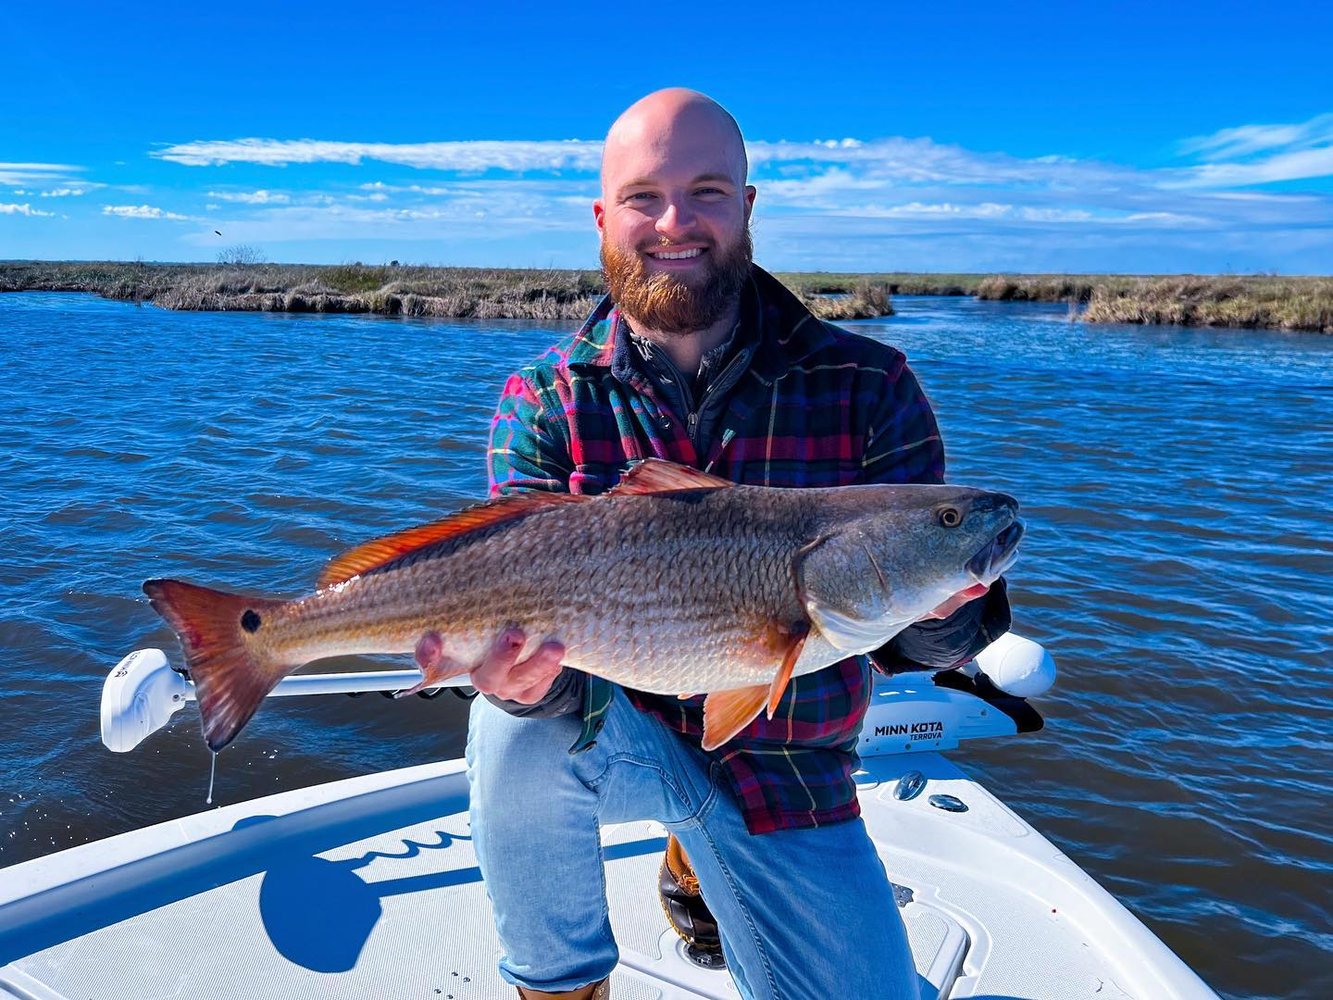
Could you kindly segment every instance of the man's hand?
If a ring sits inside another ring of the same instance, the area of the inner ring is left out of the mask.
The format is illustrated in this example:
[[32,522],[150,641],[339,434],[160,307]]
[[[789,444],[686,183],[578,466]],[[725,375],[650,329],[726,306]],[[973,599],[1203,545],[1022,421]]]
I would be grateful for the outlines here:
[[493,641],[479,664],[470,668],[464,663],[444,654],[444,641],[438,632],[429,632],[420,639],[415,649],[415,658],[423,678],[413,687],[394,696],[401,697],[440,685],[449,678],[468,672],[470,682],[478,692],[526,705],[540,702],[561,672],[565,646],[553,640],[544,641],[532,655],[521,661],[517,659],[527,640],[523,629],[511,626],[503,630]]
[[545,640],[532,655],[520,661],[518,657],[527,641],[526,633],[520,628],[512,626],[503,630],[495,639],[480,664],[470,671],[470,681],[478,692],[529,706],[542,700],[561,671],[561,663],[566,650],[562,643],[552,640]]

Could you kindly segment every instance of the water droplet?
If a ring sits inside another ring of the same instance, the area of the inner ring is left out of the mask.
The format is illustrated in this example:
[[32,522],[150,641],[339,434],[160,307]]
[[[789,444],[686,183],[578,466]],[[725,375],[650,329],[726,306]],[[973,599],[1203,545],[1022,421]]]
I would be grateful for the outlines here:
[[206,804],[212,804],[215,778],[216,772],[217,752],[211,752],[211,760],[209,784],[206,799]]

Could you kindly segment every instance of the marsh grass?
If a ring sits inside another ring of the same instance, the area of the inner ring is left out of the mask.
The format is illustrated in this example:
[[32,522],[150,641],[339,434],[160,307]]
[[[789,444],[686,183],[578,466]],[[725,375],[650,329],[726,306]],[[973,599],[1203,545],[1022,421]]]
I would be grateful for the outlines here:
[[1137,279],[1128,285],[1099,284],[1093,289],[1082,318],[1091,323],[1173,324],[1181,325],[1294,330],[1333,333],[1333,278],[1221,277],[1183,276]]
[[1020,275],[994,275],[981,280],[976,293],[979,298],[1006,301],[1067,302],[1070,307],[1070,318],[1090,323],[1169,324],[1175,325],[1278,329],[1333,333],[1333,277],[1230,276]]
[[114,299],[148,302],[176,310],[327,312],[466,318],[584,319],[603,292],[599,271],[531,270],[373,266],[356,263],[330,266],[262,264],[217,265],[51,262],[0,263],[0,291],[86,291]]
[[[563,320],[585,319],[605,291],[598,271],[447,268],[366,265],[358,262],[329,266],[261,264],[180,265],[131,263],[16,262],[0,264],[0,291],[38,290],[91,292],[113,299],[152,303],[168,309],[356,313],[451,318]],[[821,275],[814,282],[793,281],[794,290],[819,316],[829,319],[869,318],[893,314],[889,284],[856,275]]]
[[[164,264],[101,262],[0,262],[0,291],[84,291],[119,300],[153,303],[170,309],[369,313],[445,318],[583,320],[604,292],[598,271],[447,268],[390,265]],[[1068,302],[1071,318],[1093,323],[1165,323],[1333,332],[1333,277],[1230,276],[1015,275],[805,272],[776,275],[820,317],[834,321],[893,315],[892,295],[973,295],[983,300]]]
[[813,292],[798,288],[792,289],[814,315],[822,319],[833,320],[866,319],[894,315],[889,287],[886,283],[861,280],[856,282],[849,290],[833,289]]

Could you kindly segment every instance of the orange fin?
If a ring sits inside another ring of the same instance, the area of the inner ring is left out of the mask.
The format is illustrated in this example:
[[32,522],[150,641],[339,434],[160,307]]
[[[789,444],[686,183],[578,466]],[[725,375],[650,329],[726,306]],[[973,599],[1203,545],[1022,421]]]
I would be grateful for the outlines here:
[[790,642],[769,690],[767,709],[767,718],[772,719],[783,694],[791,678],[795,664],[799,658],[810,628],[805,622],[790,629]]
[[415,660],[422,674],[421,680],[411,687],[394,693],[394,698],[403,698],[428,689],[441,687],[448,678],[469,672],[471,668],[466,664],[447,655],[444,651],[443,640],[439,633],[431,631],[424,635],[418,642],[415,648]]
[[148,580],[143,586],[152,606],[175,631],[183,647],[200,710],[204,738],[210,750],[218,752],[230,743],[280,679],[300,664],[271,663],[252,652],[248,638],[262,631],[265,619],[287,602],[230,594],[174,580]]
[[658,458],[649,458],[631,466],[617,485],[608,491],[607,495],[638,495],[677,491],[732,487],[737,485],[730,481],[693,468]]
[[707,695],[704,705],[704,729],[701,747],[705,750],[713,750],[730,740],[748,725],[764,707],[769,695],[769,685],[760,684],[754,686],[713,692]]
[[412,528],[362,544],[337,556],[328,563],[317,582],[317,587],[321,589],[340,583],[372,570],[381,568],[414,551],[477,531],[522,518],[560,503],[589,501],[591,497],[562,493],[535,492],[503,497],[467,508],[441,520]]

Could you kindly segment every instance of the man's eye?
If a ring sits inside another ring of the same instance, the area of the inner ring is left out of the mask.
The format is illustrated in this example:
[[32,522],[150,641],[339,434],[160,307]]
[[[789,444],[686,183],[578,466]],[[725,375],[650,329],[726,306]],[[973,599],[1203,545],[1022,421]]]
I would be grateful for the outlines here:
[[719,188],[711,187],[701,188],[696,190],[696,195],[705,196],[712,196],[723,195],[726,193]]
[[651,192],[635,192],[637,193],[630,194],[626,200],[631,201],[646,201],[654,198],[656,196]]

